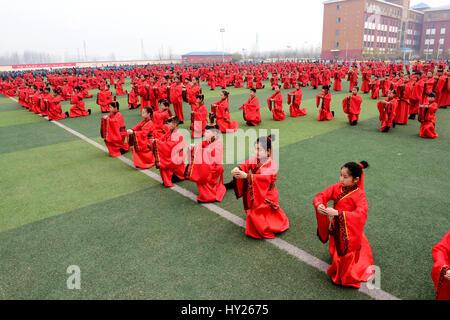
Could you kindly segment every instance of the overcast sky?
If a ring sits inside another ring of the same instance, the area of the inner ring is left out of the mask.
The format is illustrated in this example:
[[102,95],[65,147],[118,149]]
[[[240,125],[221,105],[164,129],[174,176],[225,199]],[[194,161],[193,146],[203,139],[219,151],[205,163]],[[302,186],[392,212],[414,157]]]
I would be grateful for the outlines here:
[[[0,22],[1,38],[0,55],[14,51],[22,52],[26,50],[42,51],[58,55],[84,56],[83,41],[86,41],[87,56],[108,56],[114,53],[117,59],[140,59],[142,55],[141,44],[142,39],[145,53],[150,57],[156,57],[159,51],[163,50],[166,55],[170,49],[173,54],[181,54],[193,51],[222,51],[221,27],[225,29],[223,33],[225,52],[242,52],[244,47],[247,53],[255,49],[258,34],[259,51],[286,49],[288,45],[293,49],[321,45],[323,16],[323,1],[313,0],[277,0],[273,1],[261,0],[256,1],[240,0],[217,1],[209,0],[161,0],[157,1],[119,0],[54,0],[24,1],[0,0],[1,15]],[[423,1],[433,7],[444,5],[443,0],[411,0],[412,6]]]

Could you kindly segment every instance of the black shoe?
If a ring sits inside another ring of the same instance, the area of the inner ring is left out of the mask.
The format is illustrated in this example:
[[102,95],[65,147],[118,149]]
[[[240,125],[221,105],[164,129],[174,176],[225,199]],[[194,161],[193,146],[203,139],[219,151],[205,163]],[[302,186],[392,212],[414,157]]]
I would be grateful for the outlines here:
[[88,113],[90,116],[91,113],[91,109],[88,109]]
[[333,112],[335,111],[331,111],[331,112],[334,118],[335,113]]
[[357,120],[353,120],[355,121],[351,122],[352,127],[353,126],[357,125]]
[[184,180],[182,179],[181,179],[175,174],[174,173],[171,180],[173,184],[174,183],[179,182]]
[[416,115],[415,114],[411,114],[408,119],[415,120]]
[[440,109],[447,109],[447,106],[441,106]]
[[128,152],[129,151],[122,148],[120,148],[120,152],[122,155]]
[[395,128],[396,127],[396,123],[397,122],[393,121],[393,126],[391,127]]
[[179,124],[184,124],[184,121],[179,121]]
[[70,117],[69,112],[65,112],[66,118],[69,118]]
[[233,181],[230,182],[223,185],[225,186],[227,190],[234,189],[234,186]]

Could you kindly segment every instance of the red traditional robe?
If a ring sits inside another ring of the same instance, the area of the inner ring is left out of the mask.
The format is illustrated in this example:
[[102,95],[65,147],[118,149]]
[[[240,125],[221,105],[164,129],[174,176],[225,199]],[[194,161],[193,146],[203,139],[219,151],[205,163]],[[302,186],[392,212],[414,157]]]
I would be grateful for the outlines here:
[[432,270],[431,276],[434,283],[435,284],[436,300],[450,300],[450,280],[447,280],[444,276],[449,269],[450,271],[450,230],[444,236],[432,249],[432,255],[434,263]]
[[32,108],[28,109],[36,114],[39,114],[40,112],[40,102],[42,97],[42,93],[36,92],[32,97]]
[[239,122],[237,121],[231,121],[229,107],[229,102],[228,98],[221,100],[214,103],[216,106],[216,121],[219,126],[219,128],[220,132],[224,133],[229,132],[234,132],[238,130],[239,126]]
[[138,90],[131,90],[128,94],[128,105],[129,109],[134,109],[138,107],[139,102],[139,98],[137,93],[135,92]]
[[443,75],[441,76],[436,76],[433,90],[436,94],[436,97],[435,102],[439,105],[437,106],[441,106],[441,100],[444,86],[445,86],[447,80],[445,76]]
[[250,97],[244,105],[238,110],[243,110],[243,117],[247,124],[247,125],[252,126],[256,126],[261,122],[260,109],[259,102],[257,97]]
[[354,68],[354,69],[350,71],[349,76],[349,82],[350,80],[349,87],[349,92],[351,92],[353,87],[357,86],[358,84],[358,75],[357,68]]
[[148,147],[149,139],[152,135],[154,128],[154,123],[150,120],[142,120],[138,125],[132,128],[133,132],[128,138],[132,146],[133,160],[135,167],[145,169],[152,168],[155,164],[155,159],[152,150]]
[[208,112],[206,107],[204,103],[203,102],[200,106],[197,103],[192,105],[191,120],[191,125],[190,127],[192,135],[195,138],[202,137],[205,131],[206,124],[207,122]]
[[141,112],[144,107],[151,107],[150,94],[154,94],[154,91],[151,85],[149,85],[149,83],[145,81],[144,81],[139,84],[138,85],[138,91],[139,95],[141,98]]
[[422,104],[427,104],[428,102],[428,95],[433,91],[436,80],[433,78],[429,78],[425,80],[424,85],[424,90],[422,96]]
[[174,131],[170,131],[158,139],[153,139],[153,151],[155,159],[156,168],[160,169],[160,174],[164,184],[166,187],[170,187],[174,186],[172,182],[173,173],[180,179],[184,180],[185,165],[184,164],[184,149],[185,145],[182,134],[177,130]]
[[396,111],[395,122],[399,124],[405,125],[408,124],[408,120],[410,112],[410,104],[409,100],[410,94],[409,88],[404,84],[398,84],[396,89],[398,102]]
[[370,70],[368,71],[363,72],[362,79],[363,79],[361,87],[361,91],[365,93],[368,93],[370,89],[369,86],[370,81],[371,77],[372,74]]
[[353,121],[358,121],[361,108],[362,98],[358,95],[352,95],[343,99],[342,103],[343,107],[343,111],[348,115],[348,119],[350,123],[355,122]]
[[440,107],[446,107],[450,106],[450,74],[448,73],[447,73],[444,84],[442,90],[440,102]]
[[435,102],[430,105],[426,107],[421,107],[419,113],[419,122],[421,123],[420,127],[419,136],[425,138],[430,138],[434,139],[440,136],[435,131],[436,120],[435,113],[439,107],[437,103]]
[[235,88],[239,88],[243,87],[242,80],[242,78],[238,75],[236,75],[235,82],[234,88],[235,86]]
[[188,103],[191,104],[195,104],[197,95],[201,94],[202,91],[199,85],[197,84],[190,87],[187,87]]
[[85,104],[82,97],[82,93],[75,93],[71,95],[70,103],[74,105],[69,109],[70,118],[71,117],[89,116],[89,112],[85,109]]
[[379,109],[380,115],[381,127],[380,132],[384,131],[387,128],[392,128],[393,126],[393,122],[395,118],[395,114],[397,107],[397,100],[395,99],[390,100],[387,98],[383,101],[386,101],[390,103],[386,104],[381,103],[381,101],[377,103],[378,111]]
[[66,101],[70,100],[71,95],[73,91],[72,87],[67,84],[62,86],[62,97],[64,101]]
[[129,150],[129,144],[126,140],[128,136],[122,115],[118,111],[116,114],[112,113],[107,116],[107,119],[101,118],[101,137],[103,138],[111,156],[111,157],[115,157],[119,156]]
[[40,101],[40,112],[42,115],[43,116],[47,116],[50,107],[50,103],[53,99],[53,96],[49,93],[44,93]]
[[247,84],[247,86],[245,87],[249,88],[247,89],[254,88],[253,81],[253,76],[252,74],[248,74],[246,78]]
[[[360,281],[364,282],[370,279],[374,274],[373,269],[368,267],[373,266],[373,259],[371,247],[363,231],[367,217],[368,207],[365,194],[363,190],[363,186],[343,189],[342,183],[338,183],[329,187],[316,195],[313,204],[316,210],[316,218],[318,223],[317,234],[321,242],[325,243],[329,240],[329,251],[332,258],[332,265],[328,268],[327,273],[335,284],[360,288]],[[339,211],[339,215],[333,218],[330,225],[330,221],[329,217],[318,212],[317,208],[321,203],[327,208],[327,203],[332,200],[334,203],[334,209]]]
[[170,93],[171,102],[173,105],[174,111],[176,116],[177,116],[180,121],[184,122],[184,118],[182,102],[183,102],[182,97],[182,89],[183,89],[181,85],[174,84],[171,86]]
[[60,103],[62,100],[63,99],[59,96],[55,96],[50,102],[49,106],[48,117],[51,120],[58,120],[66,118],[66,114],[62,112],[61,106]]
[[246,220],[246,235],[259,239],[264,238],[274,238],[276,233],[283,232],[289,228],[289,221],[284,211],[280,208],[278,196],[278,191],[275,185],[277,173],[277,165],[273,159],[269,159],[264,163],[259,162],[256,157],[254,157],[239,165],[240,169],[248,174],[247,179],[238,179],[234,178],[233,181],[235,192],[237,198],[243,198],[244,208],[247,215]]
[[19,91],[18,98],[18,104],[24,107],[26,106],[26,90],[23,88],[22,87]]
[[[332,120],[334,117],[331,111],[330,112],[331,104],[331,97],[332,99],[331,93],[324,95],[324,93],[323,93],[316,95],[316,107],[321,106],[319,113],[318,121],[325,121]],[[320,97],[324,97],[322,99],[318,98]],[[320,99],[321,100],[323,101],[321,103]]]
[[223,145],[221,139],[214,139],[212,142],[204,140],[201,144],[197,144],[192,148],[189,149],[188,154],[189,163],[185,171],[185,179],[196,182],[199,192],[197,199],[200,202],[221,202],[226,192],[226,189],[223,183],[223,166],[222,162],[223,156]]
[[165,123],[166,120],[172,116],[170,109],[166,109],[168,110],[158,110],[153,112],[153,124],[154,122],[153,138],[158,139],[169,131]]
[[97,104],[100,106],[102,114],[103,113],[110,112],[110,102],[112,102],[112,92],[104,89],[97,93]]
[[383,97],[386,97],[391,86],[391,80],[388,78],[386,78],[381,81],[381,88]]
[[[270,111],[272,111],[273,115],[273,119],[276,121],[283,121],[285,118],[285,114],[283,110],[283,97],[280,91],[271,95],[267,100],[268,106]],[[273,99],[275,101],[270,101]]]
[[371,98],[374,99],[379,99],[380,89],[380,81],[378,80],[374,80],[370,82],[369,86],[371,90]]
[[128,94],[126,93],[128,92],[123,90],[123,86],[122,86],[124,82],[123,78],[122,80],[121,78],[115,85],[116,96],[124,95]]
[[303,116],[307,114],[307,112],[306,108],[300,108],[302,99],[302,90],[300,89],[301,90],[296,90],[289,92],[288,97],[288,103],[290,106],[290,116],[292,117],[296,117]]
[[334,73],[334,77],[333,90],[338,91],[342,91],[342,83],[341,78],[342,78],[340,70],[336,70]]
[[422,100],[422,96],[424,89],[424,81],[425,80],[421,79],[414,83],[414,85],[410,99],[410,114],[418,114],[419,112],[419,108]]

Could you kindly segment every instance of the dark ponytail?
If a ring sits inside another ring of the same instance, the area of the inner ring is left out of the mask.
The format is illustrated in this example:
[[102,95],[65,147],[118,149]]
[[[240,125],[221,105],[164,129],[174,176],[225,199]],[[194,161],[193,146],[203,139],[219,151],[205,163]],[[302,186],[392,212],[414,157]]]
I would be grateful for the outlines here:
[[263,149],[267,151],[271,151],[272,149],[272,143],[274,142],[276,138],[274,134],[270,134],[272,135],[260,137],[256,140],[256,144],[260,144]]
[[361,178],[363,171],[363,169],[370,167],[367,161],[361,161],[359,164],[355,162],[349,162],[343,165],[341,168],[347,168],[350,174],[354,179],[359,178]]
[[150,113],[151,118],[153,116],[153,112],[152,108],[148,107],[144,107],[143,110],[145,110],[149,115]]

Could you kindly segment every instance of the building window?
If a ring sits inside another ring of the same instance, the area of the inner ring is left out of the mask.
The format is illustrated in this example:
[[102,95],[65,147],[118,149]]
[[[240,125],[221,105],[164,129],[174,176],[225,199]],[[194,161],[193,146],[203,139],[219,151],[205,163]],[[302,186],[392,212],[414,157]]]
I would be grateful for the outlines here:
[[339,42],[335,42],[335,48],[338,48],[339,46]]
[[336,23],[340,23],[341,22],[341,18],[339,16],[336,20]]
[[337,6],[337,10],[340,11],[341,10],[341,6],[339,3]]
[[339,36],[340,32],[340,30],[336,30],[335,35],[338,36]]

